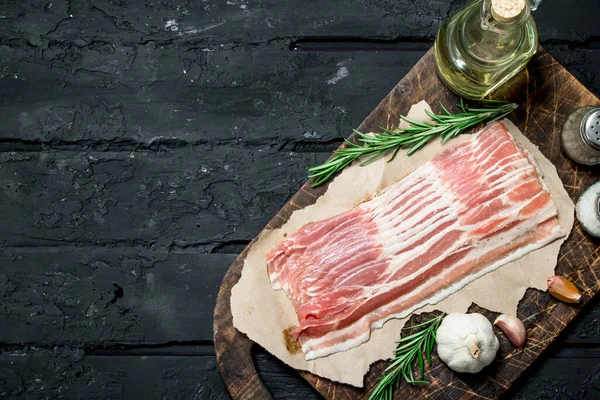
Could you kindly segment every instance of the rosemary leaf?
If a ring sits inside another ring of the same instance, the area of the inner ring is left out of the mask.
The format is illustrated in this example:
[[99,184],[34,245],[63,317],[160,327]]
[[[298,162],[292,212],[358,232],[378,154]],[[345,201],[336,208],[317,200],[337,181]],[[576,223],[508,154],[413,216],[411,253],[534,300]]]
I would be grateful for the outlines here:
[[426,110],[427,115],[431,118],[432,122],[419,122],[402,115],[400,119],[406,121],[409,125],[406,129],[392,130],[381,127],[382,132],[370,135],[354,130],[357,136],[357,143],[346,140],[346,147],[335,150],[333,156],[322,165],[308,167],[309,177],[314,179],[312,186],[316,187],[326,182],[334,175],[358,159],[367,158],[359,165],[363,166],[375,161],[391,152],[390,161],[394,159],[400,149],[408,149],[407,155],[410,156],[422,148],[430,141],[439,136],[443,144],[465,130],[484,122],[491,123],[504,117],[517,108],[517,104],[494,100],[485,100],[479,108],[467,108],[462,99],[457,105],[461,112],[453,115],[441,104],[444,114],[435,114]]
[[[391,399],[393,394],[393,389],[399,386],[402,380],[410,384],[417,385],[426,385],[429,383],[424,380],[425,366],[425,358],[431,366],[431,354],[435,340],[435,336],[442,319],[443,315],[441,315],[424,322],[410,327],[404,328],[404,330],[419,330],[399,339],[391,364],[385,370],[385,374],[380,378],[378,383],[369,396],[369,400],[380,400]],[[415,379],[413,372],[413,365],[417,362],[419,367],[420,379]]]
[[425,379],[424,378],[424,363],[423,352],[423,347],[422,344],[417,353],[419,365],[420,375],[421,380]]

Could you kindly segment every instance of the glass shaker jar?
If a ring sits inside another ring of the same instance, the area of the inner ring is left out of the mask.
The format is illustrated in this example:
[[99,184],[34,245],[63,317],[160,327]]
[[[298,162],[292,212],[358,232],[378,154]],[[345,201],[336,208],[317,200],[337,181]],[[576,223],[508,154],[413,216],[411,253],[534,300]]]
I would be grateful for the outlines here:
[[574,161],[580,164],[589,165],[595,165],[600,164],[600,107],[584,107],[578,109],[571,114],[564,123],[561,135],[561,145],[566,154]]

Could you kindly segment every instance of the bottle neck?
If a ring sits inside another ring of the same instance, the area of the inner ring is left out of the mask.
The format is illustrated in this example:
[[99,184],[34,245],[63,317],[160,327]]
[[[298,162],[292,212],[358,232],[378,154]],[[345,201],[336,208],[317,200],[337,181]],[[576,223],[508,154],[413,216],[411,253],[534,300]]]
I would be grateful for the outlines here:
[[511,35],[512,33],[520,31],[522,27],[526,24],[530,17],[531,11],[528,0],[515,0],[511,1],[501,0],[482,0],[480,9],[481,27],[484,30],[493,32],[500,35]]
[[523,10],[510,21],[499,21],[492,13],[492,0],[480,0],[481,5],[474,7],[470,13],[466,14],[459,30],[460,41],[471,56],[479,62],[491,64],[504,60],[508,54],[513,53],[519,46],[523,37],[523,29],[530,16],[528,5]]

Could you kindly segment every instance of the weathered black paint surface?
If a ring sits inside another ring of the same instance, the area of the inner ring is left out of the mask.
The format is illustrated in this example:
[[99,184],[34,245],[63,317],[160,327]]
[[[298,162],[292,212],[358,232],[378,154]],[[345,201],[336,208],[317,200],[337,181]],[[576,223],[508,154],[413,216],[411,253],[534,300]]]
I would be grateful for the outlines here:
[[[212,350],[212,312],[220,279],[235,256],[304,182],[306,166],[323,161],[427,50],[441,21],[463,4],[459,1],[286,1],[51,1],[11,0],[0,4],[0,176],[2,220],[0,229],[0,398],[228,398]],[[509,394],[516,399],[600,397],[600,302],[595,301]],[[565,11],[559,2],[544,2],[535,16],[545,47],[596,94],[600,94],[599,10],[594,0],[579,0]],[[316,393],[291,370],[258,348],[256,358],[259,372],[276,398],[316,398]]]

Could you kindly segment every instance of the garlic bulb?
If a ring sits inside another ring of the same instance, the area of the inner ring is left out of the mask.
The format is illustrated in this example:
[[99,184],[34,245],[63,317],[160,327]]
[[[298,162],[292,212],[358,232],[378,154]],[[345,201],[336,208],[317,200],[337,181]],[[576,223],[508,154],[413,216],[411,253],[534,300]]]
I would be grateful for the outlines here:
[[451,313],[444,318],[436,334],[437,350],[439,357],[452,369],[458,372],[477,373],[494,360],[499,346],[499,342],[493,331],[493,326],[487,318],[480,314],[475,313],[469,314]]

